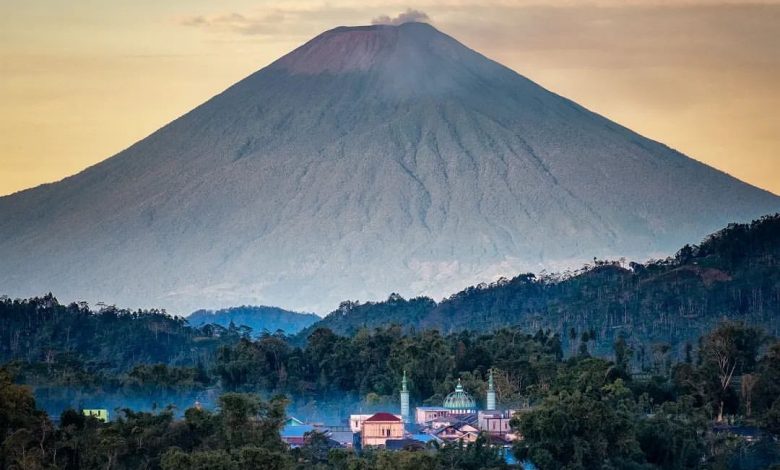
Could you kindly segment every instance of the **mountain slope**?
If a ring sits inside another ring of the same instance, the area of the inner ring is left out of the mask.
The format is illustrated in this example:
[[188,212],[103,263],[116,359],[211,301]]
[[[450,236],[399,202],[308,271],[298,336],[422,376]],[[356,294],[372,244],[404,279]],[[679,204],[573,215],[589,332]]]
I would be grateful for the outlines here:
[[667,253],[732,221],[744,221],[780,209],[780,198],[746,184],[639,135],[550,92],[422,23],[337,29],[321,35],[117,155],[63,181],[0,198],[0,285],[7,294],[26,296],[52,291],[62,298],[110,299],[124,305],[159,306],[178,312],[240,304],[270,304],[298,310],[326,311],[345,298],[373,299],[391,291],[438,296],[504,273],[577,265],[587,258],[623,255],[638,258]]
[[236,326],[247,326],[251,328],[254,336],[262,334],[264,330],[273,333],[280,329],[287,334],[294,334],[320,320],[319,316],[312,314],[307,314],[289,311],[274,307],[260,306],[243,306],[223,309],[215,311],[209,310],[197,310],[187,317],[188,323],[196,327],[208,324],[216,324],[227,328],[232,323]]
[[579,335],[585,331],[595,333],[596,352],[605,355],[611,354],[613,344],[619,333],[633,338],[637,344],[669,343],[678,347],[677,352],[682,356],[684,342],[695,340],[725,318],[762,327],[767,333],[777,336],[780,329],[780,213],[745,224],[732,225],[708,237],[699,245],[685,246],[672,258],[651,263],[623,266],[615,262],[598,262],[581,271],[564,276],[548,277],[524,274],[488,285],[484,284],[468,288],[438,303],[424,297],[407,300],[393,294],[385,302],[347,303],[301,333],[299,338],[305,338],[318,328],[327,328],[339,334],[352,334],[362,328],[372,328],[394,324],[419,330],[433,328],[445,333],[467,330],[489,331],[503,327],[518,326],[529,334],[543,328],[561,334],[563,342],[571,348],[569,333],[573,328]]

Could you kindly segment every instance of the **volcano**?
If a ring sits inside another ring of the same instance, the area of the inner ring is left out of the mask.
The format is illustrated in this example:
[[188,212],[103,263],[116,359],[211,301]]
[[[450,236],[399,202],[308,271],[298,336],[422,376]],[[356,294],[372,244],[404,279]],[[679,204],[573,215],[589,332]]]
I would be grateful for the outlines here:
[[522,271],[576,267],[595,257],[626,257],[640,260],[666,254],[731,222],[745,221],[780,209],[780,199],[640,135],[551,92],[465,46],[427,24],[409,23],[398,26],[339,27],[324,33],[111,158],[63,180],[0,198],[0,293],[23,297],[51,292],[65,300],[109,301],[120,305],[165,308],[176,313],[250,303],[325,313],[346,299],[371,300],[389,294],[440,296],[474,283]]

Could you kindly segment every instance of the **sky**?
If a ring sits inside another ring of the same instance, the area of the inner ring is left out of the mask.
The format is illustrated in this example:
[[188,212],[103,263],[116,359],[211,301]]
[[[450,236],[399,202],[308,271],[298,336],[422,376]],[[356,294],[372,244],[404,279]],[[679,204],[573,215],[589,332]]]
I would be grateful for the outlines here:
[[319,0],[165,0],[0,0],[0,196],[64,178],[115,154],[321,32],[340,25],[357,25],[411,19],[425,20],[469,46],[551,90],[640,133],[754,185],[780,193],[780,0],[749,2],[714,0],[454,0],[432,1]]

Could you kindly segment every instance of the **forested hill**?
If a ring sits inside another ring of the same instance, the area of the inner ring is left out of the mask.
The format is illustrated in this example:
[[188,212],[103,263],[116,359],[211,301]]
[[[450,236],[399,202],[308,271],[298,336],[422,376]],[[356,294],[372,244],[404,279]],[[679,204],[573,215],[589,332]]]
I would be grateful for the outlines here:
[[42,297],[13,300],[7,297],[0,297],[0,362],[15,361],[49,364],[49,368],[67,368],[71,364],[90,363],[99,369],[117,372],[130,369],[137,364],[166,364],[174,366],[193,366],[210,361],[220,346],[232,345],[241,338],[262,334],[263,329],[293,333],[320,318],[315,315],[295,313],[269,307],[240,307],[215,312],[199,311],[189,318],[173,316],[159,310],[125,310],[111,306],[93,309],[83,302],[63,305],[51,294]]
[[240,306],[215,311],[209,310],[199,310],[192,313],[187,319],[192,326],[201,326],[207,324],[216,324],[227,328],[232,323],[237,326],[247,326],[251,328],[254,336],[258,336],[264,331],[274,332],[280,330],[287,334],[294,334],[320,320],[319,316],[309,313],[301,313],[290,311],[275,307],[261,306]]
[[548,328],[561,333],[568,348],[579,342],[584,332],[595,343],[597,351],[607,352],[618,334],[623,334],[639,343],[664,342],[682,348],[725,317],[760,325],[773,334],[778,334],[780,319],[780,215],[776,214],[745,224],[733,224],[707,238],[698,245],[686,245],[672,258],[643,263],[595,260],[578,271],[552,275],[523,274],[511,279],[470,287],[438,303],[428,298],[405,299],[393,293],[387,301],[375,303],[343,302],[340,308],[301,334],[305,335],[319,327],[326,327],[338,333],[349,334],[362,328],[394,323],[411,328],[436,328],[445,333],[461,330],[489,331],[500,326],[519,325],[529,331]]
[[[488,331],[507,326],[518,326],[529,333],[546,328],[560,335],[565,354],[572,353],[585,335],[595,354],[611,354],[613,342],[622,333],[636,348],[640,356],[655,343],[670,343],[680,356],[686,343],[692,343],[724,317],[758,325],[774,336],[780,335],[780,214],[741,225],[731,225],[697,245],[685,246],[673,258],[643,264],[597,261],[576,272],[551,275],[524,274],[509,280],[471,287],[439,303],[427,298],[404,299],[393,293],[387,301],[375,303],[344,302],[339,309],[298,334],[301,343],[318,327],[326,327],[339,334],[351,334],[361,329],[393,323],[418,330],[436,328],[444,334],[463,330]],[[103,364],[110,369],[125,370],[138,363],[160,363],[189,366],[208,361],[220,346],[232,343],[253,333],[237,315],[232,328],[216,325],[192,326],[184,319],[153,310],[135,312],[108,307],[93,312],[84,304],[60,305],[52,295],[26,300],[0,299],[0,360],[65,364],[70,359]]]
[[124,371],[138,364],[152,364],[161,363],[178,366],[192,366],[208,361],[220,346],[232,344],[250,333],[237,328],[223,328],[216,325],[208,325],[198,328],[190,326],[184,318],[171,316],[162,311],[154,310],[131,311],[109,307],[93,310],[85,303],[60,304],[52,294],[42,297],[22,300],[0,297],[0,362],[14,361],[47,364],[49,368],[69,369],[68,365],[85,363],[101,370]]

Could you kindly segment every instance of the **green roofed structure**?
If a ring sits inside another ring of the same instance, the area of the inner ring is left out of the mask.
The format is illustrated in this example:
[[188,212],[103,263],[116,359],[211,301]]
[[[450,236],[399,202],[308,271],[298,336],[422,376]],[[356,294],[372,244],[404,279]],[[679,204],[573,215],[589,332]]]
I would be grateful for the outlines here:
[[454,391],[447,395],[443,403],[443,408],[447,409],[452,414],[475,414],[477,410],[476,402],[470,394],[464,390],[460,379],[458,379],[458,383]]

